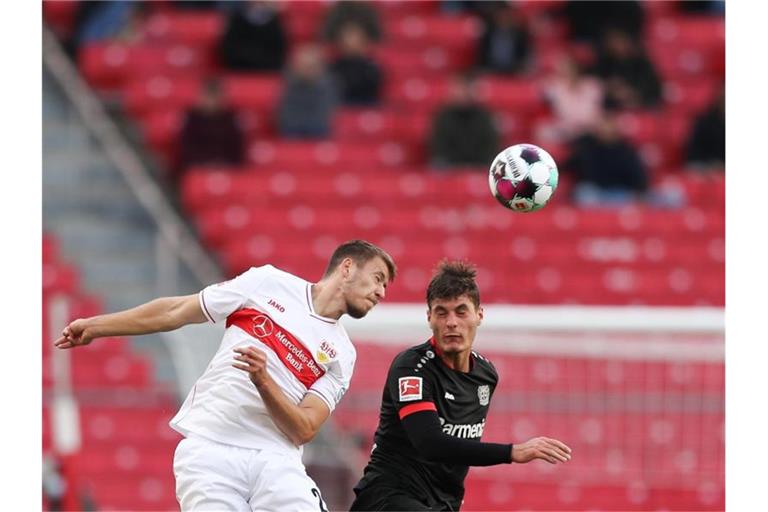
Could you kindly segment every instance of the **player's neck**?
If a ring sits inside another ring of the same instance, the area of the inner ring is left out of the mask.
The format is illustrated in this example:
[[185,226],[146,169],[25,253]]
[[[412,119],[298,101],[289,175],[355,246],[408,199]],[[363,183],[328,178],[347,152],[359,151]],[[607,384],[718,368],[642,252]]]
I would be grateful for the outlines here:
[[443,353],[440,357],[444,364],[450,368],[456,371],[467,373],[471,370],[471,351],[470,351],[447,354]]
[[332,283],[322,280],[311,285],[311,297],[313,309],[317,315],[327,318],[338,319],[346,312],[344,302]]

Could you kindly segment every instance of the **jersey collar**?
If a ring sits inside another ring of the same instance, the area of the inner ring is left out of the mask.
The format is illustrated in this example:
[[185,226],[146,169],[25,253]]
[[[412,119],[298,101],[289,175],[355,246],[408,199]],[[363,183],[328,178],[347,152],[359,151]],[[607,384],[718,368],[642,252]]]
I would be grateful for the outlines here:
[[306,284],[306,299],[308,308],[311,316],[314,318],[327,323],[333,324],[337,324],[337,320],[319,315],[315,312],[312,301],[311,288],[312,284],[308,282]]
[[[446,365],[442,359],[442,351],[437,345],[435,341],[434,336],[431,336],[428,341],[431,346],[440,359],[441,364],[445,365],[445,366],[453,371],[457,371],[459,373],[464,373],[466,372],[460,372],[451,368]],[[471,350],[470,352],[469,366],[469,370],[467,373],[471,373],[475,367],[474,354]]]

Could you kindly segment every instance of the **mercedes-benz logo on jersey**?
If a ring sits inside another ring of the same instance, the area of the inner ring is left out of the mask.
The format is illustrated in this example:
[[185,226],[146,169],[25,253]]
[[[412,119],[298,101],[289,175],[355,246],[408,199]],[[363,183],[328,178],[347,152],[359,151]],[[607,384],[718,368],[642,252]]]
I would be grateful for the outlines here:
[[477,391],[480,405],[485,406],[489,404],[490,394],[490,389],[488,385],[479,385]]
[[274,325],[270,318],[264,315],[258,315],[253,318],[253,326],[252,324],[253,333],[259,338],[268,336],[272,334],[274,329]]

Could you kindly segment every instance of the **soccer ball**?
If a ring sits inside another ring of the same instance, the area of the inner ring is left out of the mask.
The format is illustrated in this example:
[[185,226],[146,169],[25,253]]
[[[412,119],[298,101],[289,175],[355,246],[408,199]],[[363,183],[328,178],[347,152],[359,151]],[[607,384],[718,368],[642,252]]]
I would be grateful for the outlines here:
[[546,151],[539,147],[531,144],[518,144],[505,149],[497,155],[490,167],[489,174],[489,186],[494,197],[505,207],[518,212],[528,212],[540,209],[545,206],[555,192],[558,182],[558,171],[555,161]]

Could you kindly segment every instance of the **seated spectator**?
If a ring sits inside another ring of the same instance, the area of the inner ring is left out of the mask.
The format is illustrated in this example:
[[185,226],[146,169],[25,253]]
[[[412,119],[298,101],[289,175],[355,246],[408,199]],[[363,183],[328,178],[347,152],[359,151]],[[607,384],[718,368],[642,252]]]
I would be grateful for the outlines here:
[[333,4],[329,9],[326,15],[322,29],[322,38],[328,42],[338,42],[344,27],[351,23],[358,25],[363,29],[369,40],[375,42],[379,42],[382,38],[382,26],[377,10],[367,2],[358,0],[341,0]]
[[723,170],[725,165],[725,94],[723,89],[713,104],[696,118],[687,143],[687,163],[699,170]]
[[526,68],[531,51],[530,35],[520,11],[511,4],[504,2],[495,2],[485,18],[483,32],[478,44],[478,64],[481,69],[495,73],[513,74],[521,72]]
[[487,167],[498,151],[499,141],[498,132],[490,112],[476,101],[474,81],[470,76],[460,76],[454,79],[451,99],[440,108],[433,119],[431,134],[431,162],[437,168],[447,168],[461,166],[480,166]]
[[44,454],[42,464],[42,492],[44,504],[44,509],[52,512],[56,512],[64,510],[64,503],[68,488],[67,482],[62,472],[62,468],[59,459],[52,455]]
[[370,54],[370,41],[362,27],[351,22],[343,27],[339,36],[339,54],[330,67],[330,71],[334,76],[339,87],[341,100],[345,105],[370,105],[378,103],[381,88],[382,76],[381,70]]
[[101,41],[117,41],[132,44],[141,42],[144,38],[144,24],[148,13],[149,5],[142,2],[127,0],[118,2],[111,1],[95,2],[83,2],[77,6],[75,23],[76,27],[75,44],[77,48],[84,44]]
[[725,0],[688,0],[683,1],[677,2],[677,9],[686,14],[719,15],[725,15]]
[[645,11],[638,1],[623,0],[619,1],[591,0],[569,0],[563,7],[561,13],[569,24],[571,38],[595,46],[599,44],[607,28],[619,30],[630,35],[633,39],[638,40],[642,37],[645,20]]
[[337,99],[335,83],[326,70],[320,49],[314,45],[308,44],[298,49],[292,60],[291,68],[286,77],[284,87],[278,109],[278,125],[281,136],[293,138],[323,138],[330,134],[332,116],[337,104]]
[[274,71],[282,69],[285,59],[287,42],[281,19],[277,10],[277,4],[273,2],[251,0],[244,3],[239,2],[228,5],[229,12],[223,37],[220,43],[220,52],[222,61],[227,69],[241,71]]
[[244,138],[235,111],[226,105],[221,83],[216,79],[210,79],[203,85],[197,105],[191,108],[186,114],[180,134],[180,156],[179,161],[181,172],[194,165],[218,164],[235,165],[242,165],[244,158]]
[[557,61],[554,75],[548,81],[545,86],[544,93],[554,115],[554,119],[552,123],[544,127],[545,133],[537,134],[543,138],[560,142],[569,142],[582,133],[592,130],[603,115],[604,92],[602,83],[594,77],[585,74],[577,62],[569,56],[564,56]]
[[604,79],[606,86],[606,99],[608,108],[625,109],[651,107],[655,106],[660,102],[662,90],[660,80],[652,63],[638,42],[634,40],[626,33],[615,30],[611,30],[606,33],[601,47],[598,53],[598,58],[595,68],[597,75]]
[[645,168],[637,151],[621,134],[614,114],[607,113],[598,123],[593,133],[586,134],[576,140],[573,145],[573,151],[566,165],[575,174],[574,201],[581,205],[594,206],[622,204],[643,197],[648,190],[649,182]]

